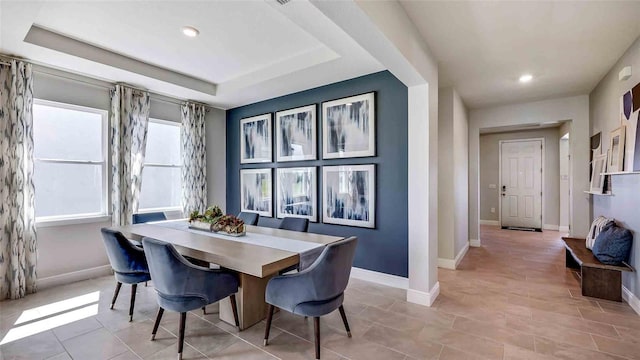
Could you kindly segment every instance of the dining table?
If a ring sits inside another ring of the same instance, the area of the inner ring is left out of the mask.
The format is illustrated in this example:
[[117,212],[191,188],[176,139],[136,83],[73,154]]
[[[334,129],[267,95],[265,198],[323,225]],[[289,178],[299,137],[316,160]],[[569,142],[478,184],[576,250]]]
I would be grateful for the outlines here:
[[[283,271],[296,267],[301,270],[311,265],[327,245],[341,240],[345,237],[293,231],[257,226],[245,225],[246,234],[242,236],[234,236],[223,233],[190,228],[187,219],[181,219],[151,223],[112,227],[111,229],[119,231],[131,240],[140,241],[146,236],[172,244],[180,254],[210,263],[238,273],[239,289],[236,295],[240,330],[245,329],[263,320],[266,316],[265,290],[269,280]],[[235,325],[230,299],[226,298],[219,303],[219,318],[223,321]]]

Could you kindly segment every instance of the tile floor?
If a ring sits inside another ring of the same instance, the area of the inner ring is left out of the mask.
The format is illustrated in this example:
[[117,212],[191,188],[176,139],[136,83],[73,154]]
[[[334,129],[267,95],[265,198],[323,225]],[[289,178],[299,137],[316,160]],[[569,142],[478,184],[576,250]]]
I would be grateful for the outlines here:
[[[493,227],[482,227],[482,248],[471,248],[457,271],[439,270],[441,294],[432,308],[406,303],[404,291],[357,280],[351,281],[345,297],[345,304],[354,337],[347,339],[338,312],[322,319],[322,359],[408,360],[419,359],[640,359],[640,318],[628,305],[582,297],[576,280],[564,267],[564,252],[559,233],[548,231],[543,234],[500,230]],[[152,287],[139,286],[133,323],[128,323],[129,286],[123,287],[114,311],[108,308],[114,285],[112,276],[45,290],[21,300],[0,302],[0,359],[176,359],[178,316],[167,311],[155,342],[148,341],[157,306]],[[276,313],[269,346],[262,347],[264,322],[240,333],[217,319],[217,314],[204,315],[199,310],[188,315],[184,359],[314,359],[312,321],[282,312]],[[209,306],[209,312],[216,312],[215,306]]]

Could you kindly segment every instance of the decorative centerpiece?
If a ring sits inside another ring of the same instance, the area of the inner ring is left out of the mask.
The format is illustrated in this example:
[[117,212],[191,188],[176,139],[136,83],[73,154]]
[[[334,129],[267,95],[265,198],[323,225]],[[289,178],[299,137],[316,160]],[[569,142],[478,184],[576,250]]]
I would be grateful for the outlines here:
[[232,236],[242,236],[246,234],[244,221],[233,215],[224,215],[220,208],[217,206],[210,206],[202,215],[197,211],[191,212],[189,219],[189,227],[195,229],[216,232],[223,232]]

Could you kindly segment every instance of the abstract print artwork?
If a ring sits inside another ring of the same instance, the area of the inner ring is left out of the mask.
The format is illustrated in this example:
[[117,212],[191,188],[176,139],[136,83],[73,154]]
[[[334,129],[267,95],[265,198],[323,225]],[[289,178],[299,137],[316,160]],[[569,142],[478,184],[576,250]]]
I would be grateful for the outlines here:
[[255,163],[272,162],[271,114],[264,114],[258,116],[242,119],[240,122],[241,163]]
[[590,179],[592,178],[593,162],[593,160],[597,155],[601,155],[602,151],[601,140],[601,132],[599,132],[591,136],[590,141],[591,146],[590,157],[589,169]]
[[295,217],[306,218],[313,222],[317,221],[317,211],[316,206],[317,192],[316,167],[303,167],[299,168],[277,168],[277,197],[276,214],[278,218],[291,217]]
[[271,169],[245,169],[240,171],[241,183],[241,211],[257,213],[262,216],[268,217],[272,217],[272,173]]
[[278,162],[288,161],[309,160],[316,160],[316,105],[310,105],[304,107],[278,112],[276,114],[276,157]]
[[345,166],[323,166],[323,222],[326,223],[375,228],[375,165],[347,165]]
[[624,163],[624,171],[640,171],[640,132],[638,131],[638,122],[640,115],[640,82],[623,95],[621,99],[621,124],[625,126],[626,130],[625,140]]
[[375,93],[370,93],[349,97],[323,103],[323,159],[359,157],[375,156]]
[[610,138],[609,157],[608,161],[607,168],[609,172],[619,172],[623,170],[624,149],[625,139],[625,126],[621,126],[615,130],[611,132]]

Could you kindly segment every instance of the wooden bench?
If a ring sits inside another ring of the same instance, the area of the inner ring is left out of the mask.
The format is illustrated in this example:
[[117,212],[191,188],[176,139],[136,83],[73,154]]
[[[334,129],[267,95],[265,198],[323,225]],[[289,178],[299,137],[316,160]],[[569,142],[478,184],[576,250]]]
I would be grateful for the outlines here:
[[567,237],[563,237],[566,249],[566,267],[571,269],[580,270],[575,272],[581,281],[582,295],[592,297],[621,302],[622,300],[622,271],[634,272],[634,269],[629,265],[625,263],[620,266],[602,264],[585,245],[585,239]]

